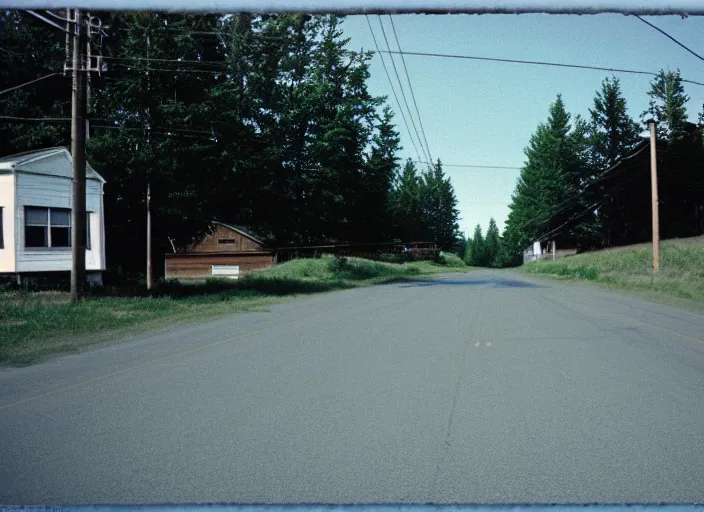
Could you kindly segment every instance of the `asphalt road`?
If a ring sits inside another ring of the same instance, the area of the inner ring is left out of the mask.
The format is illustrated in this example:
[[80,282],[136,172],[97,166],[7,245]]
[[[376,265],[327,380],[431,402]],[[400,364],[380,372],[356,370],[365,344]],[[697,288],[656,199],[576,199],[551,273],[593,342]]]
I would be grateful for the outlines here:
[[196,326],[181,327],[27,368],[0,371],[0,502],[18,504],[227,503],[541,503],[704,502],[704,317],[582,285],[529,280],[507,272],[478,271],[415,283],[397,284],[319,295],[272,307],[271,311],[237,315]]

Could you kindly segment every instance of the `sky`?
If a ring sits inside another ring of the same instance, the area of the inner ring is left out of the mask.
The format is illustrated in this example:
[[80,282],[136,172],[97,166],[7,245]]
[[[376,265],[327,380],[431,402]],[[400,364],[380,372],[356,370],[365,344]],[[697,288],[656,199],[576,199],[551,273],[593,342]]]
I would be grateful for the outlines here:
[[[569,112],[587,117],[596,91],[609,72],[600,71],[406,55],[405,60],[432,157],[448,164],[521,167],[525,162],[524,149],[538,124],[547,120],[549,106],[560,92]],[[512,59],[545,61],[657,72],[661,69],[680,69],[683,78],[704,83],[704,61],[699,59],[635,17],[619,14],[575,15],[524,14],[518,15],[392,15],[403,51],[455,54]],[[508,206],[520,170],[445,167],[444,171],[451,179],[459,202],[460,228],[469,237],[479,222],[484,232],[492,216],[502,231],[509,211]],[[704,56],[704,17],[661,16],[643,18],[664,30],[697,53]],[[417,159],[379,56],[375,55],[371,63],[369,89],[372,94],[386,96],[395,113],[403,147],[400,157]],[[649,76],[615,73],[620,80],[630,115],[638,120],[648,104]],[[350,49],[376,50],[365,16],[346,16],[342,27]],[[685,83],[690,121],[695,122],[704,104],[704,87]],[[381,50],[386,49],[378,15],[368,15]],[[415,114],[400,57],[394,56],[408,101]],[[388,14],[380,17],[393,50],[397,50]],[[397,80],[388,56],[384,54],[393,81]],[[395,82],[396,92],[403,106],[399,87]]]

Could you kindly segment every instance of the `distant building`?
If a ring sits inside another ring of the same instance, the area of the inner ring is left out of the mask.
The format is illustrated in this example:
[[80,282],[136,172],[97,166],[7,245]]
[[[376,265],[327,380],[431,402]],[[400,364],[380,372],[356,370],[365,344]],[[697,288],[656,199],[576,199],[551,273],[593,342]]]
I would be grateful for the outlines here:
[[[70,152],[64,146],[23,153],[0,158],[0,274],[17,276],[18,282],[23,277],[45,273],[70,272],[72,263],[71,217],[72,199],[72,160]],[[86,268],[89,281],[101,282],[106,267],[103,192],[105,181],[90,165],[86,164]]]
[[165,259],[165,278],[190,278],[223,277],[236,278],[250,271],[265,269],[271,267],[275,261],[275,252],[266,246],[262,241],[240,227],[220,222],[214,222],[212,232],[205,236],[199,241],[173,254],[166,254]]

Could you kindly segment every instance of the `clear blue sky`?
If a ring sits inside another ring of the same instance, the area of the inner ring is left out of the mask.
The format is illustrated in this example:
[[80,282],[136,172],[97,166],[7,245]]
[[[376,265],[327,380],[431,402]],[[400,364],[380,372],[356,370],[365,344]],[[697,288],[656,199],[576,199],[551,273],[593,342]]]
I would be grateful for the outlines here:
[[[525,162],[523,150],[537,125],[546,119],[549,105],[561,93],[569,111],[586,117],[593,102],[594,93],[608,72],[527,65],[414,56],[405,57],[432,156],[448,164],[520,166]],[[651,71],[680,68],[683,78],[704,82],[704,63],[638,19],[618,14],[576,15],[521,14],[514,15],[393,15],[402,50],[556,62]],[[518,170],[446,168],[444,172],[451,177],[458,198],[461,217],[460,226],[469,236],[478,222],[485,231],[491,216],[503,230]],[[699,54],[704,55],[704,17],[645,17]],[[643,75],[618,74],[630,113],[637,121],[647,105],[650,77]],[[365,16],[347,16],[342,27],[352,49],[374,50],[374,45]],[[387,95],[394,111],[398,111],[385,73],[377,54],[371,64],[370,92],[376,95]],[[704,86],[684,84],[689,97],[689,120],[695,122],[704,102]],[[404,148],[401,157],[416,159],[405,125],[397,112],[397,122]],[[369,15],[379,45],[385,49],[378,17]],[[396,47],[388,16],[382,18],[393,51]],[[396,55],[398,69],[410,100],[400,60]],[[387,68],[396,80],[386,54]]]

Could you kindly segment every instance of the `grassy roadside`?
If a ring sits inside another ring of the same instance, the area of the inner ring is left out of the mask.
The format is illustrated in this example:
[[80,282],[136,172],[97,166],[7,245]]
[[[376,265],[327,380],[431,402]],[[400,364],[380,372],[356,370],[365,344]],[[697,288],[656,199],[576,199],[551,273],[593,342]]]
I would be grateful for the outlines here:
[[196,282],[167,281],[158,285],[153,296],[136,296],[116,290],[90,297],[77,304],[71,304],[67,292],[30,292],[15,290],[0,292],[0,365],[20,366],[37,362],[53,354],[71,352],[148,330],[161,328],[178,323],[197,321],[243,311],[261,310],[274,303],[285,301],[288,297],[404,280],[423,275],[463,270],[458,263],[450,259],[443,265],[430,262],[391,264],[353,258],[341,261],[330,256],[317,259],[294,260],[265,271],[249,274],[239,281],[211,280]]
[[660,272],[655,275],[652,270],[652,244],[640,244],[610,249],[566,257],[554,262],[549,261],[531,262],[520,268],[521,272],[529,274],[541,274],[564,279],[573,279],[590,281],[621,289],[643,291],[696,301],[704,302],[704,236],[692,238],[661,241]]

